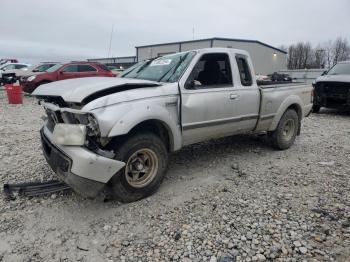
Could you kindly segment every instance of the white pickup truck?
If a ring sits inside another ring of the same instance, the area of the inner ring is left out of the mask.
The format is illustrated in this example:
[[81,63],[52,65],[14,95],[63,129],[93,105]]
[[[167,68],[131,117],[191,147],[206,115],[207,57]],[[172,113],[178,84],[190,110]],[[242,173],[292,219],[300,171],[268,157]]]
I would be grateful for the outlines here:
[[255,75],[250,57],[246,51],[222,48],[211,48],[173,54],[142,62],[127,70],[117,78],[90,78],[65,80],[43,85],[34,91],[33,95],[39,99],[47,114],[47,118],[41,131],[41,135],[44,155],[52,168],[60,177],[78,193],[87,197],[95,197],[102,189],[107,188],[118,198],[125,202],[133,201],[149,196],[158,189],[166,173],[169,153],[180,149],[184,146],[209,139],[245,133],[265,133],[269,136],[273,147],[282,150],[290,147],[300,132],[302,118],[310,113],[312,108],[312,86],[300,84],[258,87],[254,78]]

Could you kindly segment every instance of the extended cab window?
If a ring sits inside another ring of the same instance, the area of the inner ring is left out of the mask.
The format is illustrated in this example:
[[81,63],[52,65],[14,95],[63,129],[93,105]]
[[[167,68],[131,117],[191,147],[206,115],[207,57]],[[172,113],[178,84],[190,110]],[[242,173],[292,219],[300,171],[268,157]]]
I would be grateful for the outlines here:
[[236,59],[240,76],[241,82],[243,86],[251,86],[252,84],[252,78],[249,66],[246,58],[241,56],[237,56]]
[[213,88],[227,86],[227,85],[232,86],[232,76],[229,57],[227,53],[216,53],[212,54],[204,54],[195,66],[186,84],[186,88]]
[[78,65],[78,72],[88,72],[97,71],[95,68],[89,65]]
[[63,72],[78,72],[78,66],[76,65],[70,65],[66,66],[63,70]]

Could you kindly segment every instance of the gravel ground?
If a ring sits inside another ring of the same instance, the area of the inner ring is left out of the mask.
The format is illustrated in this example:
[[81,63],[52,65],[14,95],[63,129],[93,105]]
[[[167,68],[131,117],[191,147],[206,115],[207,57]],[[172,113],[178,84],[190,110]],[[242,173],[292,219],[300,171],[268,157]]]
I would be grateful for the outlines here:
[[[295,145],[287,151],[274,151],[261,140],[253,136],[239,136],[211,141],[187,147],[171,156],[168,175],[159,191],[149,198],[130,204],[122,204],[115,201],[88,200],[70,192],[30,198],[18,198],[12,201],[0,200],[0,261],[183,261],[318,261],[350,261],[350,114],[327,110],[304,120],[301,136],[297,138]],[[8,105],[3,92],[0,91],[0,183],[47,180],[54,177],[41,153],[39,138],[42,110],[32,98],[26,98],[22,106]]]

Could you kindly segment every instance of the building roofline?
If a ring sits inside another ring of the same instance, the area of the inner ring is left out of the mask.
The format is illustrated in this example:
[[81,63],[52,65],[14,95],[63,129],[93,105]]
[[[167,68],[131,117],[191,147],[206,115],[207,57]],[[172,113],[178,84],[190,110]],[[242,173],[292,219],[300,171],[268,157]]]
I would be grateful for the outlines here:
[[119,59],[132,58],[136,58],[136,56],[124,56],[122,57],[112,57],[106,58],[108,57],[100,58],[88,58],[88,60],[99,60],[104,59],[102,60],[107,59]]
[[153,47],[165,45],[181,44],[186,43],[190,43],[208,41],[212,41],[217,40],[228,41],[245,42],[261,44],[262,45],[278,51],[283,53],[287,54],[287,52],[281,49],[274,47],[270,45],[257,40],[240,39],[232,38],[212,37],[214,38],[208,38],[192,40],[184,41],[171,42],[165,43],[148,45],[136,46],[136,49],[141,48],[149,47]]

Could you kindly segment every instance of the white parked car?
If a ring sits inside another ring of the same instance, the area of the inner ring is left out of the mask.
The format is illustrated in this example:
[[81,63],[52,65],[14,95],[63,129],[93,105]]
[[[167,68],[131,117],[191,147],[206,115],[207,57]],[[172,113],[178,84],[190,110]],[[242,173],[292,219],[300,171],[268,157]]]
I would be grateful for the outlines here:
[[0,82],[2,82],[2,77],[5,72],[9,72],[9,71],[22,69],[30,66],[29,64],[17,63],[8,63],[10,64],[6,64],[2,66],[0,66]]
[[21,78],[25,78],[31,76],[39,74],[58,64],[57,62],[44,62],[42,63],[36,64],[31,66],[20,68],[22,69],[16,69],[8,70],[2,74],[2,76],[0,80],[4,83],[13,83],[17,81],[17,80],[21,80]]

